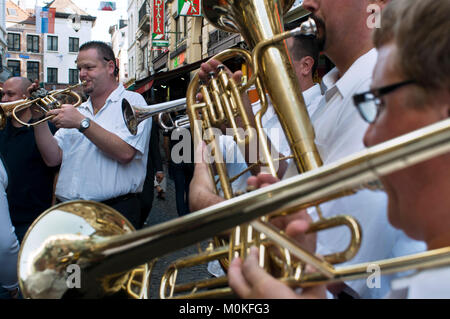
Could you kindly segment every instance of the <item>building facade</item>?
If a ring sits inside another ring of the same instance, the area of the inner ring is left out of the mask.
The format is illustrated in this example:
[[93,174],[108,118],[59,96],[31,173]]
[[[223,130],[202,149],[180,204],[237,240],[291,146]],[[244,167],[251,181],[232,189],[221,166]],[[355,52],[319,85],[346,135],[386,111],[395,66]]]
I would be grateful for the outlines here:
[[80,45],[91,39],[91,31],[96,19],[79,8],[71,0],[55,0],[48,4],[47,7],[56,9],[54,28],[54,33],[40,33],[36,28],[35,7],[27,8],[27,5],[34,5],[34,3],[23,1],[17,5],[13,2],[8,0],[6,4],[6,20],[8,49],[6,63],[13,76],[21,76],[26,77],[33,81],[38,80],[41,85],[49,90],[60,89],[79,82],[79,73],[75,62]]
[[88,14],[79,8],[71,0],[55,0],[47,6],[56,9],[54,34],[44,34],[43,38],[44,58],[43,82],[45,88],[51,90],[63,88],[79,82],[79,73],[76,64],[76,59],[78,54],[79,48],[82,44],[91,40],[92,27],[95,25],[96,18]]
[[7,47],[7,40],[6,17],[6,0],[0,0],[0,84],[4,82],[8,78],[10,77],[11,73],[7,67],[6,61]]
[[115,55],[117,64],[119,68],[119,81],[127,87],[129,79],[128,50],[127,46],[128,44],[128,25],[127,27],[128,20],[120,19],[117,24],[113,25],[109,28],[109,33],[111,36],[111,45]]
[[25,77],[33,81],[37,80],[42,83],[43,77],[43,42],[41,34],[36,32],[35,17],[11,1],[9,0],[6,3],[6,18],[7,40],[8,46],[6,56],[6,64],[11,73],[10,76],[20,76]]

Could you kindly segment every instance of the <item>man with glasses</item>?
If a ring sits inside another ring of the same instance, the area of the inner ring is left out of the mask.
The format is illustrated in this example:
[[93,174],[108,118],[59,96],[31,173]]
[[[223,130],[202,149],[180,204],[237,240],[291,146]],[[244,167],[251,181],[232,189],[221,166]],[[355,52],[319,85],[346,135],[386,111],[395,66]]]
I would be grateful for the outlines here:
[[[450,44],[448,36],[450,8],[450,3],[431,0],[394,0],[386,9],[382,17],[382,28],[375,31],[374,42],[379,52],[370,91],[354,96],[355,103],[362,117],[370,124],[364,136],[364,145],[371,146],[449,117],[450,113],[450,65],[448,60]],[[401,229],[410,237],[425,242],[428,249],[432,249],[450,246],[450,238],[448,234],[450,201],[448,194],[450,187],[450,154],[445,154],[425,162],[380,178],[388,196],[388,219],[394,227]],[[238,258],[232,262],[229,272],[230,284],[240,296],[252,298],[258,297],[287,298],[325,298],[325,287],[321,286],[305,290],[299,295],[267,274],[257,264],[257,250],[253,249],[244,264]],[[450,275],[449,267],[423,271],[413,276],[399,280],[388,296],[395,298],[439,298],[450,297],[448,282]],[[295,223],[302,224],[296,228],[305,231],[308,227],[309,221],[297,219]],[[303,233],[297,232],[298,239],[303,239]]]
[[[102,202],[121,212],[135,227],[139,229],[140,209],[138,195],[142,190],[146,173],[151,121],[144,121],[139,124],[137,135],[130,134],[123,119],[121,105],[124,98],[132,105],[145,106],[146,102],[141,95],[124,89],[123,85],[117,82],[118,69],[115,62],[114,54],[110,46],[102,42],[92,41],[81,45],[77,59],[77,65],[85,94],[89,96],[88,100],[77,108],[69,104],[64,104],[61,108],[49,111],[47,115],[55,115],[51,121],[59,129],[53,138],[46,122],[34,127],[36,142],[45,163],[49,166],[61,165],[55,194],[58,201],[66,201],[78,199],[91,200]],[[34,113],[36,117],[42,115]]]

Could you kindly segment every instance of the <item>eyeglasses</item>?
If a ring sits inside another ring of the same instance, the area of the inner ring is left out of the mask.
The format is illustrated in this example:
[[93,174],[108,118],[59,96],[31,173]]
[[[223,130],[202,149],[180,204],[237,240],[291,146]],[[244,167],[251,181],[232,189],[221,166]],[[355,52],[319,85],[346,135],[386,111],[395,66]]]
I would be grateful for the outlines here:
[[378,116],[381,105],[382,107],[382,102],[380,98],[384,95],[391,93],[397,89],[407,85],[417,83],[413,80],[406,81],[394,84],[380,88],[371,90],[363,93],[354,95],[353,98],[354,103],[360,114],[365,121],[371,124],[374,123]]

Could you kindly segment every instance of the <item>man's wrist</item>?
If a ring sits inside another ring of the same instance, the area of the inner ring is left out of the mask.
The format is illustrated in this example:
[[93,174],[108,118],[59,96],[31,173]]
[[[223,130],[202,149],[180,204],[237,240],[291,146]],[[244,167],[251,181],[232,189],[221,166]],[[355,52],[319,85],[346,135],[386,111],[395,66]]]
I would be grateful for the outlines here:
[[84,133],[90,126],[90,119],[86,117],[87,118],[84,118],[80,121],[79,128],[78,127],[79,132]]

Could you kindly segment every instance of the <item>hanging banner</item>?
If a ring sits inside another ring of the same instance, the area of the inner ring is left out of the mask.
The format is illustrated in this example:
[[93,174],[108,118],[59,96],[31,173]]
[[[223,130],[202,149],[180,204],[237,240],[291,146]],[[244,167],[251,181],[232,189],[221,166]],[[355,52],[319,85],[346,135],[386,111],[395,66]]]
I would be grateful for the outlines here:
[[164,1],[162,0],[153,0],[153,22],[152,39],[155,40],[163,40],[165,39],[164,34],[165,36],[165,24]]
[[54,34],[55,20],[56,8],[41,7],[37,6],[35,10],[36,18],[36,32],[39,33],[49,33]]
[[178,0],[178,15],[183,16],[201,16],[201,0]]

